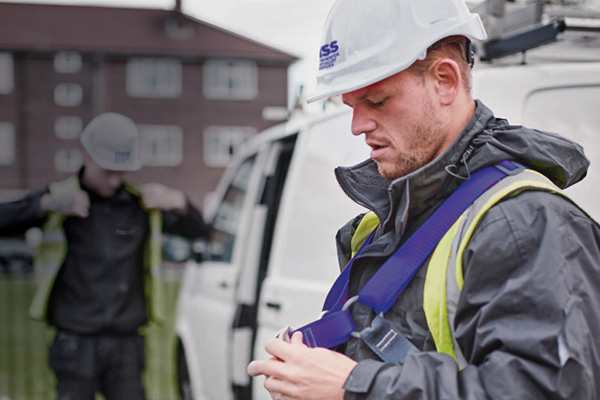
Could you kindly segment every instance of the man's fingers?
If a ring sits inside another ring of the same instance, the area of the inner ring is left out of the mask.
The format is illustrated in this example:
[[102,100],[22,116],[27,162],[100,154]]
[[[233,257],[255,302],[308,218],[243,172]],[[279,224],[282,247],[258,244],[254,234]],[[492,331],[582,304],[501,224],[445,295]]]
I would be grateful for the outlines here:
[[296,331],[292,336],[290,342],[293,345],[304,345],[303,340],[303,335],[301,331]]
[[288,399],[292,399],[289,392],[292,389],[290,384],[287,382],[272,376],[267,376],[265,380],[264,385],[265,389],[270,393],[273,399],[281,400]]
[[247,370],[248,374],[252,376],[257,376],[261,375],[270,376],[281,376],[282,374],[281,369],[285,367],[281,361],[274,358],[270,358],[268,359],[253,361],[248,365]]
[[296,332],[292,337],[290,343],[285,342],[281,340],[275,339],[268,341],[265,346],[265,350],[271,355],[284,361],[291,360],[302,355],[304,351],[309,348],[305,345],[304,345],[301,332]]
[[89,213],[90,202],[88,194],[84,191],[80,190],[75,196],[75,203],[73,209],[73,214],[82,217],[88,217]]
[[148,183],[141,186],[142,199],[147,208],[157,208],[163,210],[178,210],[184,212],[187,206],[187,202],[185,194],[179,190],[173,189],[161,184],[155,183]]

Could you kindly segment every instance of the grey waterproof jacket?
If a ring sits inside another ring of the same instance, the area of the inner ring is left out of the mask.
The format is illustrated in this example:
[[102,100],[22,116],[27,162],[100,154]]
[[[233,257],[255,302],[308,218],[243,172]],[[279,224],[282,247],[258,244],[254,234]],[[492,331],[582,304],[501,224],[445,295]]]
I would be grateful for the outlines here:
[[[454,323],[456,339],[469,365],[461,371],[450,356],[436,352],[423,312],[423,292],[426,262],[386,316],[415,345],[401,365],[384,364],[360,339],[353,338],[340,350],[359,362],[345,383],[346,399],[519,399],[600,399],[600,228],[577,207],[563,197],[540,191],[526,191],[491,208],[479,224],[463,255],[464,282]],[[505,120],[496,118],[488,108],[478,101],[475,114],[465,129],[447,151],[431,163],[409,175],[391,182],[380,177],[374,162],[370,160],[351,168],[338,168],[336,172],[340,185],[351,199],[375,212],[383,222],[378,228],[375,238],[355,261],[350,278],[350,295],[356,294],[380,266],[472,172],[505,159],[516,160],[544,174],[560,187],[567,187],[584,178],[589,164],[580,146],[554,134],[511,125]],[[360,216],[339,231],[337,239],[341,266],[345,265],[350,255],[350,240]],[[370,325],[375,313],[364,305],[355,302],[350,311],[358,331]]]

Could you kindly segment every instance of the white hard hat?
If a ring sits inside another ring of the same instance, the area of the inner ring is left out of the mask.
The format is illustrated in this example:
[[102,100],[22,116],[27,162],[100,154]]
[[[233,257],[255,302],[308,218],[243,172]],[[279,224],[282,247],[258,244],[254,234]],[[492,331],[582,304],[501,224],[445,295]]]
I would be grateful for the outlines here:
[[115,113],[104,113],[94,118],[86,127],[81,135],[81,142],[86,150],[97,164],[101,167],[108,170],[123,171],[134,171],[140,169],[141,166],[138,160],[139,146],[139,136],[137,128],[134,122],[129,118],[123,115]]
[[414,62],[425,58],[428,47],[442,39],[451,36],[463,36],[471,40],[485,40],[487,36],[479,15],[470,13],[463,0],[337,0],[330,12],[324,27],[320,49],[319,71],[317,77],[317,85],[310,102],[360,89],[391,76],[411,66]]

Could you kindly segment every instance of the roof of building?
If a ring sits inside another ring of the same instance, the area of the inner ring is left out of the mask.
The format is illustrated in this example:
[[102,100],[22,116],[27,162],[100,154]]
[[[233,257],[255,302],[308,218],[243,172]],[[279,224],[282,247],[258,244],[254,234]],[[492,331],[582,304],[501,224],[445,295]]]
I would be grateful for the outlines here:
[[294,62],[297,58],[285,52],[265,45],[173,10],[38,4],[0,3],[0,49],[16,51],[54,52],[67,49],[76,51],[119,55],[123,54],[154,55],[176,55],[186,57],[248,57],[260,60],[288,63]]

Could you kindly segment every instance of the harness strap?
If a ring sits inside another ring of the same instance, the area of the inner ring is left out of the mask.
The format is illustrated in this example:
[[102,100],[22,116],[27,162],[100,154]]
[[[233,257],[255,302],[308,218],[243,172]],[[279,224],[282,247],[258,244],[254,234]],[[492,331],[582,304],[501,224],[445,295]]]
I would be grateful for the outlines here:
[[[525,169],[522,165],[509,161],[504,161],[495,166],[487,167],[472,174],[471,178],[463,183],[432,215],[379,269],[358,294],[358,302],[368,306],[381,316],[391,307],[435,248],[446,232],[467,208],[482,194],[506,176],[516,174]],[[338,277],[328,295],[323,308],[324,317],[296,330],[302,332],[308,347],[324,347],[329,348],[345,343],[356,329],[348,309],[349,303],[356,301],[356,298],[348,299],[348,282],[353,262],[373,238],[373,233]],[[398,346],[404,348],[404,341],[409,342],[399,331],[392,332],[376,318],[376,325],[365,329],[360,335],[372,349],[377,349],[382,338],[381,334],[371,334],[376,331],[384,332],[383,336],[391,337],[397,333],[400,337]],[[403,350],[390,357],[395,362],[401,361],[409,350]],[[381,352],[374,350],[383,360],[387,357],[385,347]]]

